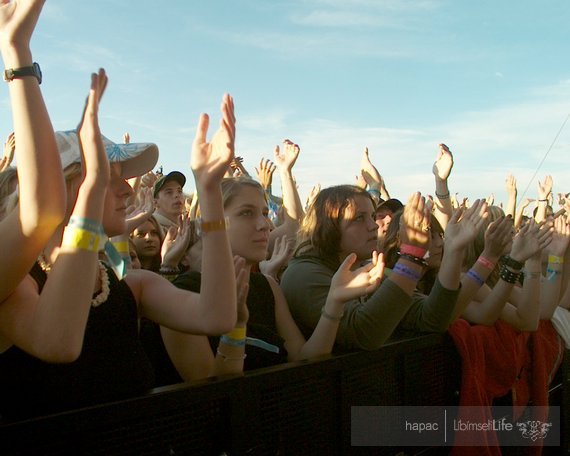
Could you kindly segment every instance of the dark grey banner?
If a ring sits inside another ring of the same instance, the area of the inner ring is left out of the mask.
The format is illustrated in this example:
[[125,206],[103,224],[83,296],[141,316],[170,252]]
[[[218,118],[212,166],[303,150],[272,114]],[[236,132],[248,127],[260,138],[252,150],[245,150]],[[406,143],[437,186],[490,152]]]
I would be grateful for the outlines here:
[[353,446],[532,446],[560,446],[560,408],[556,406],[548,407],[528,407],[520,409],[505,406],[499,407],[441,407],[353,406],[351,410],[351,442]]

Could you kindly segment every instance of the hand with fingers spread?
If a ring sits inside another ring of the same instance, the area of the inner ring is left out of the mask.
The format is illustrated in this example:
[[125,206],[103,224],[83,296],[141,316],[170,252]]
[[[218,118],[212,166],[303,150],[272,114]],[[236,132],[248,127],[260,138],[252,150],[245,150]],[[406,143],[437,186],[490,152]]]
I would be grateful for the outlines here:
[[263,159],[263,157],[260,161],[259,168],[255,168],[256,173],[259,181],[266,192],[270,192],[272,183],[273,174],[276,169],[276,165],[268,159]]
[[454,165],[453,156],[450,150],[445,144],[441,143],[439,147],[438,153],[432,169],[433,174],[435,175],[436,179],[443,180],[447,180],[451,172],[453,165]]
[[333,301],[336,305],[341,306],[346,302],[373,293],[379,285],[384,273],[384,266],[383,255],[373,251],[372,261],[364,266],[353,270],[352,268],[357,259],[356,254],[349,254],[337,270],[332,279],[329,294],[329,299]]
[[222,117],[219,128],[211,139],[211,142],[207,142],[207,135],[209,124],[209,117],[206,113],[201,115],[192,148],[191,165],[198,189],[208,189],[214,186],[218,186],[234,156],[235,132],[236,134],[233,98],[229,94],[224,95],[221,107]]
[[482,256],[495,263],[505,252],[505,251],[513,239],[513,222],[511,217],[505,217],[503,216],[492,222],[488,226],[485,232],[484,239],[484,248]]
[[515,177],[511,174],[509,174],[506,179],[505,183],[506,189],[508,195],[513,195],[513,193],[516,197],[517,191],[517,186]]
[[186,251],[189,246],[192,233],[192,229],[191,222],[188,216],[182,215],[179,218],[178,227],[171,226],[167,232],[161,248],[162,266],[171,269],[177,269]]
[[429,233],[431,215],[425,207],[425,198],[418,192],[411,195],[406,204],[400,222],[399,232],[401,244],[408,244],[427,249],[429,245],[430,238]]
[[538,181],[538,191],[539,201],[542,200],[548,200],[549,197],[551,193],[553,185],[553,181],[552,176],[548,175],[547,175],[542,182]]
[[283,235],[275,240],[273,249],[270,259],[259,262],[259,269],[264,274],[272,277],[278,281],[279,274],[285,267],[292,256],[294,245],[294,239],[290,238],[286,235]]
[[154,200],[151,188],[142,188],[139,193],[139,198],[135,199],[135,204],[127,208],[126,219],[126,233],[128,234],[132,232],[152,215],[154,211]]
[[300,151],[300,147],[288,139],[283,140],[283,146],[281,150],[279,146],[275,146],[274,155],[275,164],[277,165],[282,172],[284,170],[291,171],[299,155]]
[[305,207],[307,212],[312,204],[319,193],[321,189],[320,183],[316,183],[312,188],[307,199]]
[[540,253],[552,241],[553,231],[554,230],[552,221],[541,224],[537,224],[534,220],[530,219],[520,230],[514,238],[512,247],[509,256],[518,262],[523,263],[528,259]]
[[463,251],[476,237],[483,226],[488,215],[486,202],[482,200],[476,200],[472,206],[468,209],[461,208],[455,211],[445,230],[445,250],[456,251]]
[[489,207],[490,206],[494,205],[495,197],[493,193],[491,193],[488,197],[487,195],[486,202]]

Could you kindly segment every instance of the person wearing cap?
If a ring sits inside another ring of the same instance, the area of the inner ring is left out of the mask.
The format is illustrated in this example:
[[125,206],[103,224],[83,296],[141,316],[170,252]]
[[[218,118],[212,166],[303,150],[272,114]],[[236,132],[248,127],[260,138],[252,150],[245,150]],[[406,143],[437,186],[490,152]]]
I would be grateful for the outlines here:
[[[25,0],[20,2],[3,2],[0,6],[0,49],[5,70],[4,78],[9,92],[15,136],[17,140],[17,177],[12,167],[5,170],[0,208],[0,249],[2,256],[0,263],[0,304],[8,297],[27,274],[44,245],[61,222],[65,214],[65,188],[53,130],[40,88],[41,77],[38,64],[33,62],[30,41],[44,2],[40,0]],[[13,186],[17,181],[18,186],[16,194]],[[3,342],[0,334],[0,347]]]
[[185,197],[183,192],[183,188],[186,182],[186,177],[180,171],[173,171],[157,179],[153,187],[153,195],[155,203],[155,209],[154,216],[162,227],[165,233],[171,226],[178,227],[179,221],[179,216],[185,211]]
[[378,227],[378,240],[380,244],[384,238],[386,234],[391,221],[393,217],[396,212],[403,209],[403,204],[397,199],[392,198],[385,201],[380,201],[376,208],[375,215],[375,220]]
[[[153,144],[116,145],[101,136],[98,124],[98,104],[108,81],[104,69],[92,75],[91,88],[83,117],[77,132],[58,132],[57,137],[67,180],[68,209],[65,228],[62,224],[48,242],[38,262],[13,293],[0,307],[0,333],[3,343],[0,355],[0,415],[7,418],[21,418],[126,398],[146,392],[153,386],[153,371],[138,338],[138,316],[149,318],[166,327],[185,332],[204,334],[220,334],[233,328],[236,318],[236,284],[234,267],[224,220],[220,184],[226,168],[233,157],[235,123],[232,98],[227,94],[222,101],[223,121],[211,144],[207,142],[208,116],[201,116],[192,150],[191,165],[203,206],[202,223],[204,256],[202,270],[206,279],[199,294],[178,289],[161,276],[145,270],[131,270],[125,278],[106,237],[124,233],[127,200],[133,191],[126,179],[143,174],[153,168],[158,158],[158,148]],[[106,263],[98,260],[102,249],[108,254]]]

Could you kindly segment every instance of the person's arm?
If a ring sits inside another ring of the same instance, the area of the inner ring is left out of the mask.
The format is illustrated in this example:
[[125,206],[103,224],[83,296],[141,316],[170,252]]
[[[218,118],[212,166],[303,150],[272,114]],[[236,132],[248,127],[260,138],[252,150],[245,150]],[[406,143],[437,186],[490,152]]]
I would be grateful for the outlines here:
[[551,193],[552,192],[553,180],[551,176],[547,175],[541,183],[539,180],[538,187],[538,202],[537,200],[538,208],[536,214],[534,218],[537,223],[539,223],[546,219],[546,211]]
[[[490,315],[488,321],[482,321],[484,317],[478,314],[481,310],[481,306],[476,305],[468,306],[471,302],[481,296],[481,287],[488,288],[484,285],[506,248],[512,240],[512,217],[502,217],[489,224],[485,232],[484,242],[485,242],[483,251],[477,260],[465,274],[463,274],[461,281],[462,285],[455,310],[454,319],[461,317],[469,321],[477,321],[483,324],[492,324],[498,318],[499,312],[495,315]],[[505,291],[505,297],[509,292]]]
[[368,148],[365,148],[361,162],[361,175],[365,181],[371,191],[372,190],[378,192],[378,196],[383,199],[386,200],[390,199],[390,196],[386,188],[384,179],[382,177],[375,166],[372,163],[370,159],[369,154]]
[[[355,349],[374,350],[383,345],[393,332],[412,305],[411,296],[421,275],[421,266],[405,258],[400,258],[398,267],[391,274],[368,299],[353,299],[344,304],[344,316],[340,322],[335,345],[343,349]],[[334,271],[317,259],[292,259],[283,276],[281,285],[294,318],[305,331],[314,329],[318,323],[329,292]],[[424,209],[425,201],[419,193],[414,193],[407,202],[402,219],[400,238],[402,242],[425,251],[429,241],[428,233],[429,215]]]
[[542,278],[540,294],[540,319],[550,320],[560,302],[562,281],[562,276],[564,265],[564,259],[570,240],[570,227],[566,224],[565,217],[561,216],[554,219],[554,230],[552,240],[545,250],[548,255],[548,260],[546,276]]
[[315,328],[308,340],[305,340],[301,332],[292,317],[284,295],[282,291],[273,279],[268,278],[275,297],[275,311],[276,323],[279,335],[285,340],[285,346],[290,361],[309,358],[331,353],[336,338],[338,327],[344,316],[344,303],[371,293],[378,287],[383,273],[384,266],[383,259],[375,254],[371,263],[352,271],[350,271],[356,260],[356,254],[351,254],[346,258],[332,278],[325,302]]
[[195,178],[201,212],[202,270],[202,277],[200,295],[177,289],[165,279],[147,271],[134,271],[125,278],[141,307],[142,314],[151,320],[175,330],[197,334],[218,334],[226,332],[234,326],[236,319],[236,285],[233,261],[224,216],[220,183],[228,166],[234,155],[235,121],[233,100],[229,95],[225,95],[221,105],[222,118],[220,127],[209,144],[206,140],[209,122],[209,117],[205,114],[201,115],[192,149],[191,166]]
[[245,331],[249,315],[246,301],[249,288],[249,278],[250,268],[245,266],[244,258],[234,257],[234,262],[236,273],[238,312],[236,326],[230,333],[221,337],[215,355],[213,353],[207,337],[183,333],[161,326],[161,335],[169,356],[179,375],[187,382],[212,376],[219,376],[229,374],[239,374],[243,373],[245,354]]
[[505,209],[505,214],[515,218],[516,212],[516,206],[517,190],[516,181],[515,177],[511,174],[509,174],[506,179],[506,187],[507,197],[508,197]]
[[525,210],[533,200],[534,199],[525,198],[517,208],[516,213],[514,220],[514,229],[517,230],[521,227],[524,213]]
[[[22,77],[14,79],[7,83],[11,103],[14,135],[17,141],[18,181],[19,204],[16,209],[7,215],[0,223],[0,250],[3,256],[11,261],[0,261],[0,303],[16,288],[29,271],[42,249],[65,216],[65,190],[61,164],[53,129],[42,95],[38,81],[35,77]],[[31,66],[33,62],[30,41],[44,3],[44,0],[28,0],[16,2],[2,2],[0,9],[0,49],[5,69],[14,69]]]
[[448,184],[448,179],[454,163],[452,153],[444,143],[440,144],[438,153],[432,169],[435,179],[435,193],[436,199],[434,202],[434,215],[445,231],[448,221],[452,216],[453,211]]
[[[77,226],[87,222],[83,231],[91,233],[94,243],[104,243],[100,236],[106,190],[110,179],[110,169],[97,121],[98,105],[107,83],[105,72],[101,69],[98,74],[92,74],[91,88],[78,133],[86,175],[79,189],[72,216],[76,220],[75,225],[69,224],[63,237],[63,241],[42,292],[39,296],[36,285],[30,277],[20,284],[15,292],[0,307],[0,332],[2,336],[23,350],[45,361],[52,362],[72,362],[80,355],[98,267],[98,252],[96,248],[88,248],[79,244],[75,236],[79,231]],[[97,231],[91,231],[94,226],[100,227]]]
[[300,147],[287,139],[284,141],[282,151],[277,145],[275,148],[275,162],[278,170],[282,188],[283,206],[285,218],[284,223],[275,229],[270,233],[269,248],[271,250],[275,239],[286,234],[289,237],[294,238],[299,227],[300,222],[304,214],[303,208],[292,173],[292,169],[300,153]]

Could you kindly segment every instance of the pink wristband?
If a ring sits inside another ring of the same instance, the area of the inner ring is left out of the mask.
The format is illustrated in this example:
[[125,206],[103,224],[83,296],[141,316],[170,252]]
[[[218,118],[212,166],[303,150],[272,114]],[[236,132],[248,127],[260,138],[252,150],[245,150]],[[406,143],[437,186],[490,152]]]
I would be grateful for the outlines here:
[[407,254],[417,258],[422,258],[426,255],[427,249],[421,247],[405,244],[401,244],[400,247],[400,253],[405,254]]
[[477,260],[477,263],[479,263],[482,265],[486,268],[492,271],[495,267],[495,263],[482,256],[479,256]]

